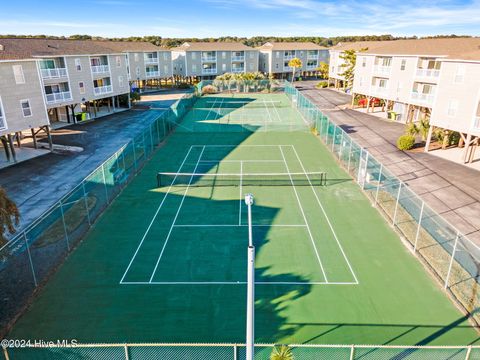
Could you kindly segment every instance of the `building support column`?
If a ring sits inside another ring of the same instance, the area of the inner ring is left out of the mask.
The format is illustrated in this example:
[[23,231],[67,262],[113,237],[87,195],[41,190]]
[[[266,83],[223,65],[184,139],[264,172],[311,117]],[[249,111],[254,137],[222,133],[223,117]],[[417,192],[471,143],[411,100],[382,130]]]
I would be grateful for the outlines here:
[[115,100],[115,96],[112,96],[111,99],[112,105],[112,109],[114,113],[116,111]]
[[432,125],[430,125],[429,129],[425,146],[424,151],[427,152],[429,151],[429,147],[431,142],[432,134],[433,134],[434,126]]
[[50,130],[50,126],[48,125],[47,125],[45,126],[45,130],[47,134],[49,146],[49,150],[52,151],[53,151],[53,144]]
[[5,153],[7,160],[7,162],[10,162],[11,157],[9,149],[9,145],[6,137],[1,135],[0,140],[3,145]]
[[462,156],[463,154],[463,163],[467,163],[469,159],[468,157],[471,144],[472,141],[471,140],[472,135],[469,133],[466,138],[464,150]]
[[352,109],[354,108],[355,98],[355,93],[352,92],[351,109],[352,107]]
[[12,153],[13,161],[16,162],[17,162],[16,156],[16,152],[14,146],[13,138],[11,134],[8,134],[7,136],[10,149],[11,153]]
[[35,149],[38,149],[38,146],[36,137],[36,133],[34,129],[32,127],[31,131],[33,143]]
[[128,109],[131,109],[131,96],[130,92],[127,94],[128,98]]

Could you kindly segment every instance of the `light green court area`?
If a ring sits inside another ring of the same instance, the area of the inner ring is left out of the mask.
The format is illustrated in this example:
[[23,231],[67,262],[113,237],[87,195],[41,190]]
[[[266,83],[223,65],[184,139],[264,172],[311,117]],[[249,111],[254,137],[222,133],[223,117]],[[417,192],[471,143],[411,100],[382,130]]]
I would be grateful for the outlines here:
[[[255,340],[259,343],[447,345],[477,344],[479,335],[406,247],[345,171],[341,169],[321,141],[309,132],[300,116],[284,94],[222,95],[202,96],[173,134],[100,218],[92,230],[45,287],[31,307],[13,328],[10,338],[71,339],[92,343],[109,342],[123,343],[172,342],[197,343],[241,343],[245,341],[246,284],[248,232],[246,207],[242,199],[246,193],[254,194],[253,233],[256,250],[256,294]],[[158,185],[158,172],[183,174]],[[315,173],[327,173],[326,185],[315,182]],[[222,182],[224,175],[230,175],[228,184]]]

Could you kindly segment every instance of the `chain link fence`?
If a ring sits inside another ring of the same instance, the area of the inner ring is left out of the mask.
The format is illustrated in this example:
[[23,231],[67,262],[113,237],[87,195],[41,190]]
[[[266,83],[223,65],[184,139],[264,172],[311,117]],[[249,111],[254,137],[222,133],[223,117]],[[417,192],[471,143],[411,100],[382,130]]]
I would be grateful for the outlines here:
[[188,110],[192,107],[196,99],[195,94],[186,94],[130,141],[97,168],[72,190],[64,196],[39,218],[6,243],[0,246],[0,287],[2,295],[0,301],[0,329],[5,328],[8,324],[25,305],[28,299],[35,290],[63,260],[68,253],[86,233],[97,218],[141,168],[156,148],[174,129]]
[[476,323],[480,325],[480,315],[477,310],[480,305],[480,248],[433,210],[403,182],[389,171],[365,149],[355,143],[345,130],[333,123],[309,100],[290,84],[286,82],[285,90],[304,118],[309,124],[314,123],[317,135],[331,151],[338,161],[350,174],[364,191],[374,206],[380,210],[391,224],[400,234],[409,248],[433,273],[443,286],[466,311]]
[[[62,347],[58,346],[44,347],[6,348],[2,350],[5,360],[58,360],[62,359],[103,360],[134,360],[157,359],[180,360],[246,360],[245,344],[83,344],[72,347]],[[385,346],[363,345],[289,345],[296,360],[330,360],[334,359],[357,360],[381,360],[392,359],[399,360],[403,359],[416,360],[467,360],[480,359],[480,346]],[[274,344],[257,344],[253,355],[255,360],[269,360]]]

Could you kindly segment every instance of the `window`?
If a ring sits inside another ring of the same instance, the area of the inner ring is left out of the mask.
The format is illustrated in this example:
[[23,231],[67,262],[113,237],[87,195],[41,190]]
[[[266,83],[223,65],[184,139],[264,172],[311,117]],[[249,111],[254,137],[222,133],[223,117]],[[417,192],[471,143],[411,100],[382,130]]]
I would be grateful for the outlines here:
[[397,84],[397,88],[396,90],[397,94],[399,94],[403,87],[403,83],[402,82],[398,82]]
[[197,67],[196,64],[192,64],[192,70],[193,72],[197,71]]
[[252,52],[250,52],[250,59],[254,59],[254,53]]
[[222,71],[226,71],[226,64],[222,64]]
[[119,87],[123,88],[124,86],[124,81],[123,76],[119,76],[118,79],[119,83]]
[[225,59],[226,59],[226,52],[222,52],[222,58]]
[[166,52],[164,52],[163,55],[164,60],[167,61],[168,61],[168,53]]
[[458,107],[458,101],[454,99],[450,99],[448,103],[448,107],[447,112],[448,116],[452,116],[452,117],[456,115]]
[[279,64],[277,64],[279,63],[275,64],[276,69],[280,68],[279,67]]
[[21,107],[23,114],[24,117],[28,117],[32,116],[32,112],[30,106],[30,105],[28,98],[27,100],[22,100],[20,101],[21,105]]
[[192,52],[191,57],[192,59],[196,59],[196,53],[194,52]]
[[276,53],[276,58],[280,58],[280,53],[278,50]]
[[81,63],[81,59],[80,58],[76,58],[75,61],[75,66],[77,71],[81,71],[82,69]]
[[25,79],[22,65],[14,65],[12,66],[16,84],[25,84]]
[[138,65],[136,68],[136,75],[139,76],[140,76],[140,68]]
[[251,63],[249,65],[250,70],[254,70],[254,65],[255,64]]
[[331,68],[331,72],[334,73],[335,71],[335,66],[332,66]]
[[134,53],[134,61],[137,62],[139,61],[139,53]]
[[363,78],[361,77],[359,77],[359,86],[362,87],[363,85]]
[[366,57],[363,57],[362,60],[362,67],[366,67]]
[[116,65],[117,67],[121,67],[122,61],[121,62],[121,58],[120,56],[116,56]]
[[3,105],[0,98],[0,130],[4,130],[8,128],[7,127],[6,121],[4,116]]
[[465,65],[463,64],[458,64],[457,67],[455,76],[454,81],[454,83],[462,83],[464,82],[465,72]]
[[400,70],[403,71],[405,70],[406,66],[406,59],[402,59],[401,63],[401,67]]
[[84,82],[79,82],[79,90],[80,94],[85,94],[85,86]]
[[169,70],[168,65],[164,65],[164,72],[167,76],[169,72]]

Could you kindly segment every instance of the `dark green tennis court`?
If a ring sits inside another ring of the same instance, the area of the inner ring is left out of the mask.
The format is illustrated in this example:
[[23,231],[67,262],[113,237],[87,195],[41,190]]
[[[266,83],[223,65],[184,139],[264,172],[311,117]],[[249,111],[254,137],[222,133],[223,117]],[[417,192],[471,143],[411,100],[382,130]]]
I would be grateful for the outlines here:
[[283,343],[441,345],[464,345],[478,342],[478,334],[408,250],[346,172],[340,168],[326,147],[310,131],[286,94],[218,94],[201,97],[172,135],[101,217],[85,239],[48,283],[26,314],[20,318],[9,337],[15,338],[76,339],[82,342],[128,342],[243,343],[245,335],[247,228],[244,194],[254,194],[253,232],[256,249],[256,301],[255,336],[258,343]]

